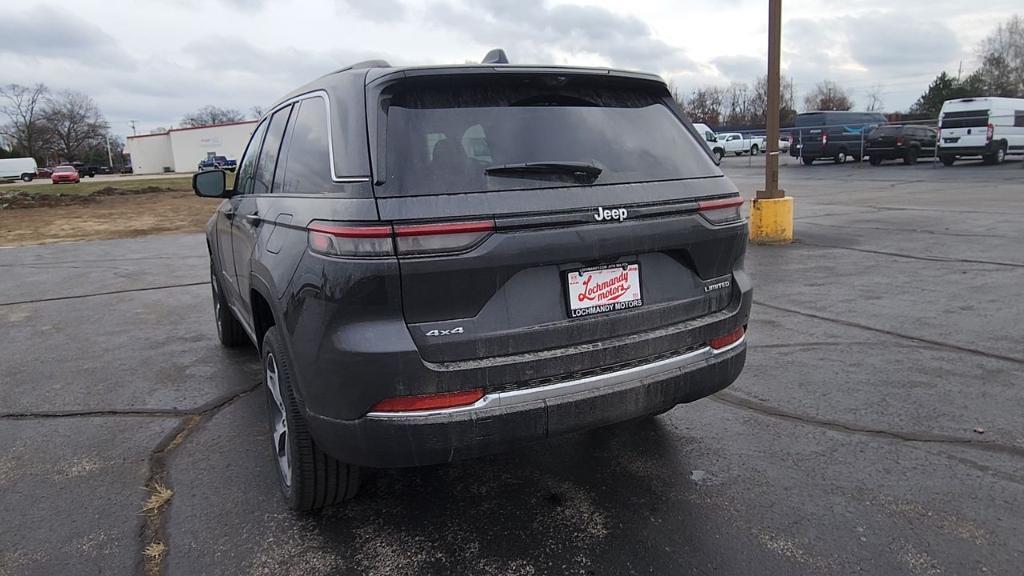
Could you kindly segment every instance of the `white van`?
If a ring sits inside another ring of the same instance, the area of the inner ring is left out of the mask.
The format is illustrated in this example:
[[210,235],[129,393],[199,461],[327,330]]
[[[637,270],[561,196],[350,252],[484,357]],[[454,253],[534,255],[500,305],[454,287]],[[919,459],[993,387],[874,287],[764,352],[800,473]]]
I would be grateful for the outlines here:
[[0,159],[0,181],[10,181],[18,179],[28,182],[36,177],[38,168],[36,162],[33,158],[8,158],[4,159]]
[[703,138],[704,142],[720,162],[725,154],[725,150],[723,144],[713,130],[705,124],[701,123],[694,123],[693,125],[696,130]]
[[978,97],[950,100],[942,105],[939,122],[938,155],[944,165],[950,166],[961,156],[981,156],[986,164],[1000,164],[1008,154],[1024,154],[1024,99],[995,97]]

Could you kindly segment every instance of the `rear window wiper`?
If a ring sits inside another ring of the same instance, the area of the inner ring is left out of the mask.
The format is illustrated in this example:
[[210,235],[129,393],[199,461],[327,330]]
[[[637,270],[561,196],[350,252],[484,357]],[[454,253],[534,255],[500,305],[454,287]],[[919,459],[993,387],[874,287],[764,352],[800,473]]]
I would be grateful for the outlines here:
[[485,174],[515,177],[530,177],[536,175],[564,175],[569,176],[576,180],[587,181],[595,181],[604,169],[592,163],[573,161],[554,161],[552,162],[525,162],[491,166],[485,169]]

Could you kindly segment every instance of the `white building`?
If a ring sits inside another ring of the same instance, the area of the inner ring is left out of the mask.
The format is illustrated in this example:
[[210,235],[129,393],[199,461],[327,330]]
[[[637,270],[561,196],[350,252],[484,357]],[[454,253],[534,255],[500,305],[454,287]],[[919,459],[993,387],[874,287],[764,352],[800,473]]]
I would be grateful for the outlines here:
[[135,174],[152,174],[168,172],[195,172],[200,161],[212,156],[224,156],[235,161],[239,159],[256,125],[257,121],[244,121],[214,126],[172,129],[164,133],[131,136],[127,137],[126,150],[131,156],[132,169]]

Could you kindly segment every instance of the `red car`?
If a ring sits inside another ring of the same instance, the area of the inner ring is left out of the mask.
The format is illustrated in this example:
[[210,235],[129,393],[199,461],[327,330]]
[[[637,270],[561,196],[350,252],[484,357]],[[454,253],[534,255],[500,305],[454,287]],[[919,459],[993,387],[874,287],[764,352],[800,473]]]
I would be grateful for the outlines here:
[[74,166],[67,165],[54,167],[51,177],[52,184],[58,184],[63,182],[74,183],[80,183],[80,177],[78,172]]

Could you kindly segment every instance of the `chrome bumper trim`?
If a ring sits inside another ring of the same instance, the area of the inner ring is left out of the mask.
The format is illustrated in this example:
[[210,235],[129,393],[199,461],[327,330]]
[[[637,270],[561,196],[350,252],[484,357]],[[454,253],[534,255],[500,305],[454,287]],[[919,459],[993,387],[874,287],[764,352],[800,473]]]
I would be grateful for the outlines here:
[[519,390],[487,394],[473,404],[469,405],[443,409],[401,412],[369,412],[365,417],[393,419],[425,417],[463,413],[493,407],[507,407],[617,385],[625,382],[641,380],[706,360],[729,351],[745,343],[745,335],[736,342],[726,347],[716,350],[708,346],[689,353],[618,371],[542,386]]

